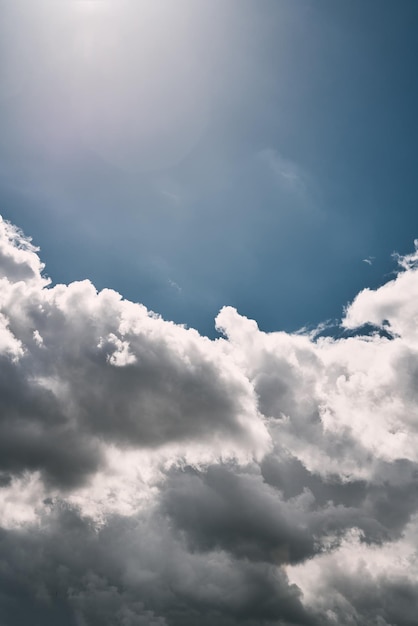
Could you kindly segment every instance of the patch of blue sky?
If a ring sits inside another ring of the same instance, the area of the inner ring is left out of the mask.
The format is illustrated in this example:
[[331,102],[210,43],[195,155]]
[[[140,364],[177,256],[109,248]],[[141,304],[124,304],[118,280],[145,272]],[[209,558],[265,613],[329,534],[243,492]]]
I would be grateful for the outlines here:
[[229,3],[187,0],[169,4],[153,0],[51,3],[19,1],[2,5],[0,71],[0,201],[2,214],[34,237],[54,283],[90,278],[98,288],[110,287],[169,318],[215,336],[213,319],[222,305],[232,305],[267,330],[292,330],[340,317],[344,305],[361,289],[383,283],[393,268],[392,252],[408,253],[418,232],[416,164],[418,83],[416,68],[418,7],[414,1],[331,2],[234,0]]

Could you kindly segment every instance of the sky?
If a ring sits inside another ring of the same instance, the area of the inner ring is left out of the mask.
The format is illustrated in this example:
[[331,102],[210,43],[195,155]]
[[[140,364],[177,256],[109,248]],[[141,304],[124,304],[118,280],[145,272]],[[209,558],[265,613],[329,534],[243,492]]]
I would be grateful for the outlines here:
[[417,231],[415,159],[418,98],[416,78],[416,2],[356,1],[280,1],[216,0],[145,1],[67,0],[56,2],[1,2],[0,63],[0,199],[2,215],[28,232],[39,246],[54,283],[90,278],[98,288],[110,287],[164,316],[215,337],[213,319],[222,306],[228,304],[257,319],[263,330],[290,330],[340,318],[342,309],[361,288],[381,285],[394,269],[390,254],[410,252]]
[[418,213],[415,209],[418,90],[418,4],[413,0],[301,0],[61,0],[0,2],[0,625],[137,626],[413,626],[418,610],[418,397]]

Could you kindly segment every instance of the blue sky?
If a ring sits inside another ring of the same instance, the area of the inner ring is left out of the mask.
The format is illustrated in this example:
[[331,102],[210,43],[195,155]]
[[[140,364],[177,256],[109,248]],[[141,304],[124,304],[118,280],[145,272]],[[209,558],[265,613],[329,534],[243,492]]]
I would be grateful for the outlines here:
[[409,252],[418,233],[415,164],[418,99],[416,68],[418,8],[415,1],[394,2],[266,1],[147,3],[81,1],[77,2],[3,3],[0,39],[0,200],[3,216],[31,234],[55,283],[90,278],[98,288],[110,287],[173,320],[214,335],[213,320],[222,305],[232,305],[267,330],[292,329],[341,316],[342,308],[361,288],[382,284],[393,269],[392,251]]

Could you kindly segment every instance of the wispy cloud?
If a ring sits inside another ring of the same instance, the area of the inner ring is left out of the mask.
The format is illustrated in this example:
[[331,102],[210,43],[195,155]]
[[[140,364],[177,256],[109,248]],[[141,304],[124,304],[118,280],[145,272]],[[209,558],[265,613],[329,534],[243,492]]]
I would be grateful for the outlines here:
[[361,260],[363,261],[363,262],[371,266],[372,265],[375,258],[374,256],[370,256]]
[[276,178],[277,183],[282,186],[290,192],[300,194],[305,194],[307,191],[307,176],[297,164],[281,155],[278,151],[271,148],[265,148],[259,152],[257,156],[266,164]]
[[178,285],[179,284],[171,279],[168,279],[168,280],[170,287],[171,287],[179,293],[183,292],[182,291],[182,288]]

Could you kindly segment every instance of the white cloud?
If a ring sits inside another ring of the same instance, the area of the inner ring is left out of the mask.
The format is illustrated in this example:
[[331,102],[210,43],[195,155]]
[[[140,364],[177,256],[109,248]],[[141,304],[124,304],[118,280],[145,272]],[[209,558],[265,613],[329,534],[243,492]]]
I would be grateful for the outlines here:
[[[354,528],[347,533],[337,550],[323,554],[303,564],[286,567],[290,580],[302,589],[306,604],[327,615],[332,624],[341,624],[341,614],[345,615],[344,624],[363,624],[369,626],[389,626],[393,624],[412,624],[415,619],[418,569],[418,562],[416,558],[416,545],[418,526],[416,516],[406,527],[404,536],[396,542],[379,545],[371,545],[365,542],[362,532]],[[403,606],[399,601],[403,595]]]
[[[1,342],[5,356],[2,384],[7,391],[2,422],[3,444],[8,450],[1,463],[5,471],[43,471],[48,481],[78,483],[101,467],[107,445],[115,445],[123,449],[153,449],[181,444],[184,456],[195,447],[211,449],[216,456],[260,456],[269,449],[269,436],[258,410],[252,386],[232,360],[224,355],[218,344],[150,313],[141,305],[125,301],[115,291],[107,290],[98,293],[89,281],[51,287],[41,275],[43,267],[34,250],[14,228],[3,222],[1,247],[11,279],[3,278],[0,307],[3,323]],[[73,454],[78,462],[67,452],[69,443],[74,447]]]
[[38,248],[32,245],[30,238],[25,237],[21,231],[13,225],[3,220],[0,215],[0,276],[5,277],[11,282],[15,282],[23,280],[29,283],[33,281],[46,285],[49,281],[41,276],[44,266],[37,254]]
[[416,275],[418,256],[418,246],[415,252],[403,257],[398,257],[398,262],[404,271],[399,273],[395,279],[390,281],[375,291],[366,289],[359,293],[347,310],[342,324],[349,329],[358,327],[366,323],[372,323],[378,326],[384,326],[390,331],[401,336],[403,340],[415,345],[418,338],[417,324],[418,320],[418,283]]
[[[13,225],[0,221],[0,471],[2,544],[11,566],[0,573],[0,585],[10,590],[8,602],[0,608],[0,621],[14,626],[33,614],[40,624],[59,623],[179,626],[188,625],[356,624],[375,626],[412,623],[416,610],[416,516],[418,509],[418,415],[417,372],[418,273],[416,253],[399,259],[403,271],[380,289],[362,291],[345,312],[343,323],[350,330],[369,322],[391,331],[393,339],[376,335],[333,339],[301,334],[262,333],[255,322],[225,306],[215,320],[224,337],[214,341],[163,319],[110,290],[97,291],[89,281],[51,287],[37,251]],[[24,554],[36,555],[30,563]]]

